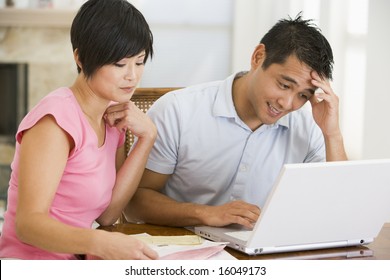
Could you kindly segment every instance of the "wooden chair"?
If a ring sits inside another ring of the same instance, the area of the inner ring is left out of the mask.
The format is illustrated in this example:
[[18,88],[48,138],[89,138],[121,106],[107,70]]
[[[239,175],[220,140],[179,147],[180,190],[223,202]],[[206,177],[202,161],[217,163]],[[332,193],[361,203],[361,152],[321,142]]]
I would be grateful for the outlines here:
[[[137,88],[131,99],[135,104],[136,106],[146,113],[147,111],[153,104],[157,99],[166,93],[173,90],[177,89],[179,88]],[[134,137],[130,131],[127,131],[126,136],[125,146],[125,150],[126,156],[130,150],[132,145],[134,142]]]
[[[139,108],[146,113],[147,111],[153,104],[157,99],[166,93],[173,90],[177,89],[179,88],[137,88],[131,99],[135,104]],[[126,156],[127,156],[134,142],[134,135],[129,131],[126,132],[125,147],[125,152]],[[117,222],[118,223],[125,223],[127,222],[123,213]]]

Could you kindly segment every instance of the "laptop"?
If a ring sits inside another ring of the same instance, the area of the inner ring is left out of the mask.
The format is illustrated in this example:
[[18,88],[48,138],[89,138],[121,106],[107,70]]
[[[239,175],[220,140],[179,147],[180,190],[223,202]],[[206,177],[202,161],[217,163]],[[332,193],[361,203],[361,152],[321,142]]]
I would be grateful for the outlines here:
[[249,230],[239,225],[234,225],[223,227],[198,226],[193,229],[195,233],[207,239],[219,242],[228,242],[228,246],[250,255],[254,255],[353,246],[370,244],[378,234],[384,223],[390,222],[390,159],[379,160],[367,160],[289,164],[284,165],[253,229]]

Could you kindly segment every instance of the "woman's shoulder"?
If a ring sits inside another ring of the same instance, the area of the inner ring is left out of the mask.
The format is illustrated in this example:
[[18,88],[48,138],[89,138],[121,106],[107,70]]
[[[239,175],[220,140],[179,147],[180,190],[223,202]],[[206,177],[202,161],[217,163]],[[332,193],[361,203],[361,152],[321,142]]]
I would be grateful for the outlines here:
[[43,98],[38,103],[32,110],[34,110],[36,106],[37,107],[41,107],[47,105],[58,106],[62,107],[68,103],[74,103],[74,97],[72,92],[70,89],[66,87],[62,87],[55,90],[51,92]]
[[26,117],[39,118],[46,114],[50,114],[56,117],[63,118],[61,117],[68,118],[72,118],[77,117],[77,110],[78,112],[77,102],[72,92],[69,88],[60,88],[55,90],[51,92],[38,102],[29,112]]
[[77,102],[70,89],[68,88],[60,88],[48,94],[29,111],[20,124],[17,135],[17,139],[21,136],[23,131],[29,129],[34,126],[37,122],[45,116],[49,115],[53,116],[57,124],[66,131],[72,135],[78,130],[77,127],[81,124],[79,111],[77,107]]

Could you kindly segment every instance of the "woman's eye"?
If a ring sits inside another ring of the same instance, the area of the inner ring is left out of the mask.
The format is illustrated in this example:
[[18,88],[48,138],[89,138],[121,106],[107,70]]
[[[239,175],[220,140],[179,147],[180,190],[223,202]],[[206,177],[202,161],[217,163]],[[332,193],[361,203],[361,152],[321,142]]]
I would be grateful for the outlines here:
[[125,65],[126,64],[118,63],[113,64],[118,67],[124,67]]
[[144,62],[139,62],[135,64],[138,66],[143,66],[144,64]]

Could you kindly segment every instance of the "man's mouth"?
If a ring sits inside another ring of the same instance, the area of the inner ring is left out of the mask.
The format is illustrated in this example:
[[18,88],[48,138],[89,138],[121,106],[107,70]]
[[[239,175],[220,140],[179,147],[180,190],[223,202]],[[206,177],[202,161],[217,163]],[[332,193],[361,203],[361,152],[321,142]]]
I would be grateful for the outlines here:
[[278,110],[269,103],[267,101],[267,103],[269,110],[269,111],[272,115],[277,116],[281,114],[281,111]]

